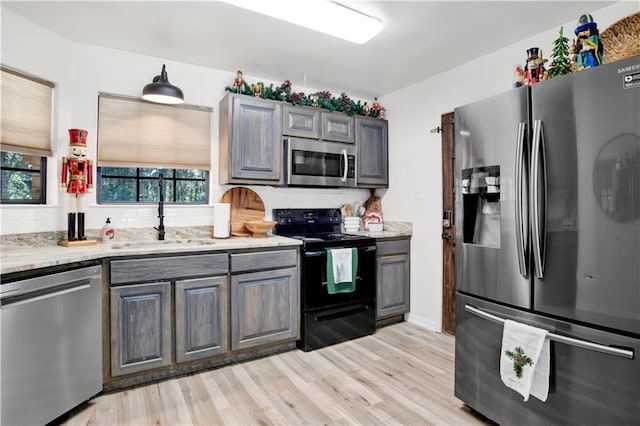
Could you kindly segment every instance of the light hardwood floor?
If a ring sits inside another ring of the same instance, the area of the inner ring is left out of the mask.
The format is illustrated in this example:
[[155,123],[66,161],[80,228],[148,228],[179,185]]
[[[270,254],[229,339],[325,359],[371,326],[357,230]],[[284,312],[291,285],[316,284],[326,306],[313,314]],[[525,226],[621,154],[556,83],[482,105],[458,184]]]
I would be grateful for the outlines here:
[[472,425],[485,423],[453,396],[454,337],[430,332],[406,322],[380,329],[373,335],[307,353],[297,350],[221,368],[100,396],[72,412],[63,424],[68,425],[329,425]]

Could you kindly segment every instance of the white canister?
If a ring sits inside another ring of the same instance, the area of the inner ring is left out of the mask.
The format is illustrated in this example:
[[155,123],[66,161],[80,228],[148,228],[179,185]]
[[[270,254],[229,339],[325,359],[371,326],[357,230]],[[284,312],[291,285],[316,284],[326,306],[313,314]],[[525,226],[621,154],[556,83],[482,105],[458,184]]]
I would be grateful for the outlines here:
[[214,210],[213,227],[213,234],[214,238],[228,238],[230,235],[230,203],[214,203],[213,206]]

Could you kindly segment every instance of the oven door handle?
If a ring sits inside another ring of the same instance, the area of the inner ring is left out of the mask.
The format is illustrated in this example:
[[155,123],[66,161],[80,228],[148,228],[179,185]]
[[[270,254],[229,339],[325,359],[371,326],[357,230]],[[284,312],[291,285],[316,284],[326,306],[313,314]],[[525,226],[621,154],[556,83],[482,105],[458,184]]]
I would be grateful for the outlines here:
[[[305,251],[304,253],[304,257],[317,257],[321,256],[326,255],[328,249],[321,249],[323,250],[311,251]],[[358,252],[363,252],[363,253],[375,251],[376,250],[376,246],[369,246],[362,248],[358,248]],[[349,247],[335,247],[338,248],[351,248]]]

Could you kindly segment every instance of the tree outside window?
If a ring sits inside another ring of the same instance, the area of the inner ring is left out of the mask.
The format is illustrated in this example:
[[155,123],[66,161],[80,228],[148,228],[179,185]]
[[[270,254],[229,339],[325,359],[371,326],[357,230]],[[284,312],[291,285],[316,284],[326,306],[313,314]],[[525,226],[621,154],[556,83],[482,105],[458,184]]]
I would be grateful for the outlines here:
[[208,200],[208,172],[203,170],[189,169],[141,168],[107,167],[98,167],[99,189],[98,202],[103,204],[118,203],[157,203],[159,199],[158,177],[162,173],[164,182],[165,194],[165,202],[179,204],[206,204]]
[[1,202],[4,204],[46,204],[46,157],[3,151],[1,154]]

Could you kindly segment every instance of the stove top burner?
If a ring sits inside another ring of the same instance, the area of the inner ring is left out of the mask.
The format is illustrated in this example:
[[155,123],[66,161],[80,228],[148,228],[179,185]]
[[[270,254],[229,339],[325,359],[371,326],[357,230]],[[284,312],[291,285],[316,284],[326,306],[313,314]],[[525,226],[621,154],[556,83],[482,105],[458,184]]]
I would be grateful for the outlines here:
[[340,247],[346,244],[352,246],[370,244],[376,242],[373,238],[361,235],[347,234],[341,232],[341,215],[339,209],[273,209],[273,216],[277,220],[277,224],[274,230],[275,234],[297,239],[304,242],[305,247],[311,247],[315,248],[322,247]]

